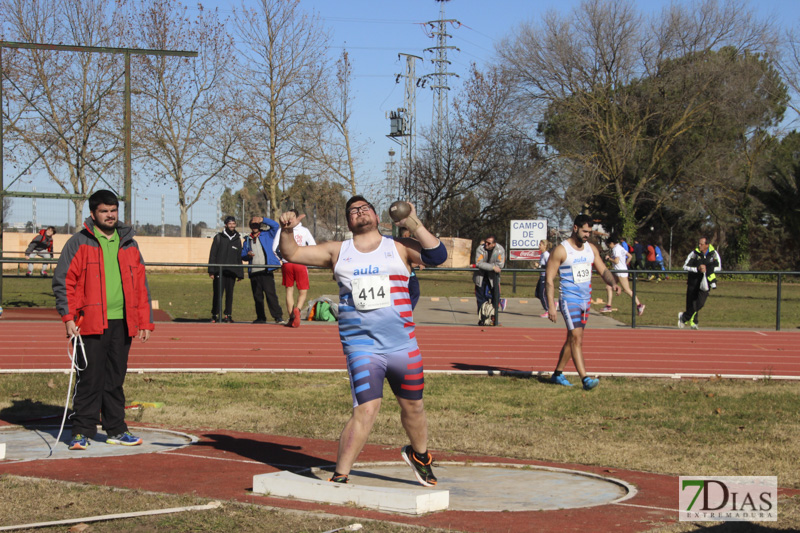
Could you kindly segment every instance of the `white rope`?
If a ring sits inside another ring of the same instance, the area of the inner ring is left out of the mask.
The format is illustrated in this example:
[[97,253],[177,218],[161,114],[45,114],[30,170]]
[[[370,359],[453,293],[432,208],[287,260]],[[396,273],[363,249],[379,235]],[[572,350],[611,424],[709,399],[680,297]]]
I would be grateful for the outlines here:
[[209,504],[165,509],[104,515],[103,515],[55,521],[6,526],[0,526],[0,531],[10,531],[22,529],[30,529],[63,525],[77,524],[91,522],[114,520],[129,518],[167,514],[190,511],[197,511],[215,509],[221,507],[221,502],[212,500]]
[[[55,447],[59,443],[65,425],[70,401],[70,397],[72,390],[73,378],[76,370],[80,372],[88,368],[88,362],[85,351],[85,347],[78,329],[78,333],[69,339],[67,347],[67,354],[71,363],[70,370],[70,374],[66,400],[60,428],[53,447],[50,447],[50,452],[47,457],[52,456]],[[77,359],[78,346],[80,346],[80,352],[83,358],[83,367],[79,366]]]
[[363,528],[362,524],[358,523],[356,523],[347,526],[335,529],[329,530],[323,533],[335,533],[341,531],[358,531],[362,529]]

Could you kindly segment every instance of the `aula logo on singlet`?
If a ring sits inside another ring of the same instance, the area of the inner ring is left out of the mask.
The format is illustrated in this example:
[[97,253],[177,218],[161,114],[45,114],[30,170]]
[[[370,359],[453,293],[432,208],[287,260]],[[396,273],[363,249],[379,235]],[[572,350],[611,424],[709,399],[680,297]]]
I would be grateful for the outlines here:
[[372,265],[368,265],[367,267],[354,269],[353,276],[363,275],[380,274],[380,268]]

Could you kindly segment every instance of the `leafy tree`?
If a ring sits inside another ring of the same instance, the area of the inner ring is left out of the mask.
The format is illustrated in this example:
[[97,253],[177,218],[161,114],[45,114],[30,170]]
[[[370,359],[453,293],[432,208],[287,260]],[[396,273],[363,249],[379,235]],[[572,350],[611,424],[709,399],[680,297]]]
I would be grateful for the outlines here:
[[[525,25],[499,48],[505,67],[515,81],[517,102],[538,117],[538,129],[557,157],[572,162],[572,187],[612,198],[622,234],[630,239],[651,221],[662,206],[667,206],[684,191],[690,178],[708,183],[701,174],[688,175],[689,169],[703,155],[703,134],[719,126],[719,113],[728,105],[739,105],[735,84],[741,81],[741,70],[755,62],[747,61],[746,49],[769,50],[775,33],[767,24],[759,23],[740,3],[704,1],[689,7],[674,5],[647,23],[630,2],[622,0],[588,0],[568,18],[550,12],[539,26]],[[679,144],[684,157],[673,157]],[[733,53],[720,53],[727,46]],[[750,124],[743,122],[737,133]]]
[[[751,191],[752,195],[762,203],[767,212],[760,218],[762,228],[778,234],[778,244],[769,248],[767,269],[784,268],[797,269],[800,265],[800,239],[797,235],[797,229],[800,225],[800,134],[794,131],[784,138],[777,149],[768,176],[768,185],[762,188],[754,187]],[[791,257],[792,262],[788,265],[780,265],[781,258]]]

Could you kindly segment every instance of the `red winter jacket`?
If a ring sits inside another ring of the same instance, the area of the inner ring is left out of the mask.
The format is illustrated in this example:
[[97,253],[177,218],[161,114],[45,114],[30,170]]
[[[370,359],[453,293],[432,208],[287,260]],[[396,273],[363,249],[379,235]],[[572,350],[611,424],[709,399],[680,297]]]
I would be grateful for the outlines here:
[[[100,244],[94,234],[94,220],[90,217],[85,220],[83,229],[71,237],[64,246],[54,273],[52,285],[56,298],[57,310],[65,323],[76,319],[81,312],[85,317],[79,331],[85,335],[99,335],[108,327],[103,254]],[[145,273],[145,266],[131,227],[118,223],[117,228],[120,239],[118,257],[124,296],[124,312],[128,333],[132,337],[137,335],[139,330],[154,330],[150,295]]]

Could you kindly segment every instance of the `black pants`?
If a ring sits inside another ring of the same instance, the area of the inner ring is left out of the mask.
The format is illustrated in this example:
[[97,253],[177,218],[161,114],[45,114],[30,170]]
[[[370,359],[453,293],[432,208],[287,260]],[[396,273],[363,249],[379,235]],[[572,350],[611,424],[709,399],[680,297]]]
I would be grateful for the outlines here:
[[[73,435],[80,433],[90,438],[96,435],[98,425],[102,422],[102,426],[107,435],[112,436],[125,432],[128,428],[125,422],[125,400],[123,385],[127,370],[128,358],[131,342],[124,319],[109,320],[108,328],[100,335],[90,335],[82,336],[88,363],[85,370],[78,371],[73,401],[73,413],[70,417]],[[83,366],[83,356],[76,354],[79,366]]]
[[535,289],[535,295],[540,301],[543,307],[544,311],[549,311],[548,306],[547,294],[546,287],[546,280],[545,276],[540,276]]
[[492,283],[492,280],[497,280],[496,273],[492,271],[483,274],[482,286],[475,286],[475,290],[478,313],[481,307],[484,302],[490,301],[495,308],[498,308],[500,292],[498,283]]
[[283,315],[276,293],[274,279],[274,275],[272,271],[262,271],[250,275],[251,287],[255,305],[257,320],[266,321],[264,302],[265,295],[267,303],[271,315],[275,321],[282,321]]
[[682,321],[685,323],[690,323],[699,324],[699,312],[705,305],[709,292],[700,290],[699,283],[695,286],[687,286],[686,301],[686,309],[682,316]]
[[[225,297],[224,308],[224,315],[229,316],[232,314],[233,293],[236,280],[236,276],[225,272],[222,273],[222,290]],[[212,316],[216,317],[218,316],[220,295],[219,292],[220,289],[219,276],[215,275],[213,279],[213,291]]]

